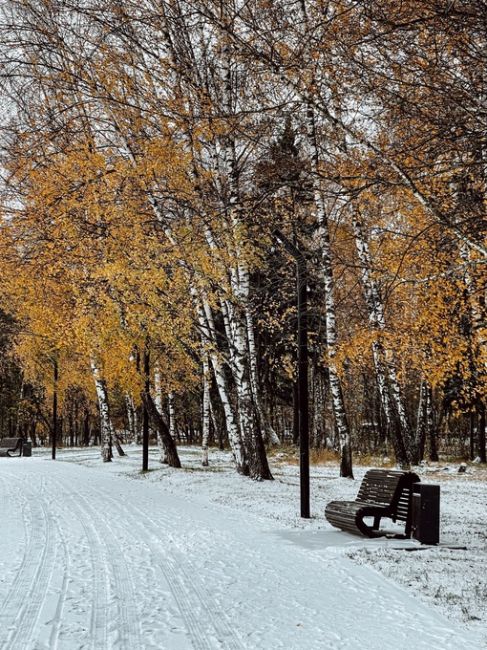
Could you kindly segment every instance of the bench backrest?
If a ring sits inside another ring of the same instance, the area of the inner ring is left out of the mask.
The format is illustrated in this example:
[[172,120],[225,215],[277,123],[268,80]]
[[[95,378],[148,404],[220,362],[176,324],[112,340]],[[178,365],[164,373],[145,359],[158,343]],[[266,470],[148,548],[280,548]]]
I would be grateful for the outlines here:
[[22,439],[17,437],[18,438],[4,438],[0,440],[0,447],[3,448],[11,449],[15,449],[22,444]]
[[409,515],[412,484],[420,481],[418,476],[412,472],[393,470],[371,469],[365,475],[359,490],[356,500],[362,502],[377,504],[390,508],[396,519],[406,521]]

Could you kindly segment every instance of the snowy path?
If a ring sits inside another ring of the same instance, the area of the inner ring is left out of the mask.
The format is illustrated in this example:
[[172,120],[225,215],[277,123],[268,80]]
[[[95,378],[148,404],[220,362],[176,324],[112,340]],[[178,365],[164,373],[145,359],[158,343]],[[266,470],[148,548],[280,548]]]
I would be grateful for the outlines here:
[[474,640],[450,627],[450,623],[368,568],[355,565],[338,553],[312,553],[267,530],[257,519],[241,520],[238,514],[217,506],[197,505],[163,492],[163,485],[114,475],[97,468],[33,458],[29,459],[0,459],[0,501],[2,533],[0,537],[0,649],[5,650],[106,649],[229,650],[348,650],[380,648],[445,650],[461,647],[480,648]]

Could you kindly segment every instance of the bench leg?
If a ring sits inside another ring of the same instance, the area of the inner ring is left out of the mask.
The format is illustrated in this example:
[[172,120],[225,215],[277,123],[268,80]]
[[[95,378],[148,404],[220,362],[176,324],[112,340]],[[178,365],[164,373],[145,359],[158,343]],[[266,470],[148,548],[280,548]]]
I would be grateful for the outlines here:
[[379,530],[380,526],[380,524],[381,516],[375,516],[374,519],[373,530]]
[[412,536],[412,515],[411,510],[410,508],[405,526],[405,537],[407,538],[411,538]]

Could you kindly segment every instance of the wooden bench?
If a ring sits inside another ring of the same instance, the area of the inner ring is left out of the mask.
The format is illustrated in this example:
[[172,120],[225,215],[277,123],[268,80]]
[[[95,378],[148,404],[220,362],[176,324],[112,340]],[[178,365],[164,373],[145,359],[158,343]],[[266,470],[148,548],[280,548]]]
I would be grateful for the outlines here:
[[22,456],[23,444],[23,438],[4,438],[0,440],[0,456],[13,456],[18,450],[18,456]]
[[[420,482],[420,478],[413,472],[377,469],[371,469],[365,475],[355,501],[331,501],[326,507],[325,516],[329,523],[342,530],[355,534],[364,535],[368,537],[378,537],[386,534],[379,530],[381,518],[390,518],[394,522],[398,521],[405,522],[405,533],[397,537],[411,537],[412,493],[413,484]],[[373,524],[369,525],[363,520],[367,517],[373,517]]]

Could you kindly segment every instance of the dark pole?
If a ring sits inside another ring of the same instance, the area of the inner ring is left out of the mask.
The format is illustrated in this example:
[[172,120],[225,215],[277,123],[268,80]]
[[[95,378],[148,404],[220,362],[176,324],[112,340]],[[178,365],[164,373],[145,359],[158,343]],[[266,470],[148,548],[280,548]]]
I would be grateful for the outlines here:
[[309,414],[308,391],[308,342],[307,319],[307,270],[306,259],[299,249],[293,244],[278,230],[274,230],[274,236],[295,259],[297,264],[297,291],[298,331],[298,410],[300,457],[300,484],[301,518],[310,518],[310,483],[309,460]]
[[301,508],[301,517],[310,518],[309,436],[309,412],[308,389],[308,341],[307,318],[307,271],[305,259],[301,256],[297,261],[298,327],[298,392],[299,414],[300,460]]
[[475,414],[473,410],[471,410],[470,415],[470,441],[469,439],[470,447],[470,460],[473,460],[475,457]]
[[55,460],[56,458],[57,430],[57,397],[58,375],[58,365],[57,360],[53,359],[53,395],[52,426],[52,459]]
[[478,410],[479,412],[478,437],[478,454],[480,458],[481,463],[487,463],[486,450],[486,409],[485,405],[481,402],[479,402]]
[[[149,445],[149,415],[146,401],[144,399],[143,410],[142,453],[142,471],[148,471]],[[144,355],[143,359],[144,367],[144,391],[147,399],[150,389],[150,357],[147,345],[144,349]]]

